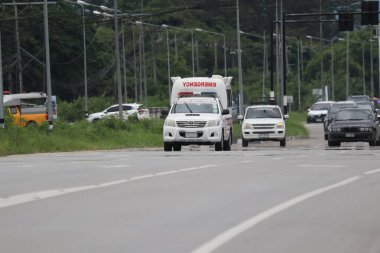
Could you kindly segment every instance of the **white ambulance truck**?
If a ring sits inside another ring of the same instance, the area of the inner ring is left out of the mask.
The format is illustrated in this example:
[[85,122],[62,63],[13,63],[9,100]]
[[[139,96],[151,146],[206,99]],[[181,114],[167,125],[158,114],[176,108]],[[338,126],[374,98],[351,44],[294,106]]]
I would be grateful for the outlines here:
[[171,108],[165,122],[163,130],[164,148],[165,151],[180,151],[182,145],[188,145],[192,144],[201,145],[215,145],[215,151],[231,150],[232,140],[232,128],[233,122],[229,107],[232,105],[231,98],[231,83],[232,77],[212,76],[211,78],[207,77],[192,77],[188,78],[172,77],[173,86],[171,96]]

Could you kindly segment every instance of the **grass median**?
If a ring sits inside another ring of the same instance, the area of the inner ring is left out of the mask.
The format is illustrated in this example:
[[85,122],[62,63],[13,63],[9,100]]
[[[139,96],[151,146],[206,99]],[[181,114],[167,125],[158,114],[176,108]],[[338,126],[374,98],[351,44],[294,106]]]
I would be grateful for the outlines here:
[[[53,131],[49,132],[47,125],[42,125],[36,128],[30,128],[8,127],[4,129],[0,129],[0,156],[16,154],[24,154],[50,152],[83,151],[86,150],[107,150],[129,148],[150,148],[163,146],[162,131],[164,121],[159,119],[149,120],[140,120],[132,118],[125,121],[114,119],[105,120],[94,123],[89,123],[85,121],[81,121],[74,123],[55,122]],[[302,113],[291,113],[290,117],[287,121],[287,137],[307,138],[307,131],[304,125],[306,115]],[[241,127],[239,123],[235,123],[234,128],[234,138],[241,138]]]

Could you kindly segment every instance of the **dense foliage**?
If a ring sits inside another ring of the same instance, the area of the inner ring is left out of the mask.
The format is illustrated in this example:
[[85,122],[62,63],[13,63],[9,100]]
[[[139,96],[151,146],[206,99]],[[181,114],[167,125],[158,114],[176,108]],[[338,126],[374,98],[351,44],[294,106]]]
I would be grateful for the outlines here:
[[[123,22],[125,39],[126,81],[122,81],[123,97],[127,96],[129,101],[141,102],[149,106],[166,106],[168,102],[168,88],[166,30],[161,28],[161,24],[189,29],[194,32],[195,50],[195,71],[197,76],[224,74],[223,37],[215,34],[195,32],[195,28],[224,34],[226,38],[227,64],[227,73],[234,77],[233,87],[235,98],[238,93],[238,79],[236,25],[236,0],[143,0],[118,1],[118,8],[129,15]],[[288,77],[287,94],[293,96],[295,101],[293,108],[298,109],[298,61],[297,52],[298,42],[302,40],[302,72],[300,77],[301,105],[303,110],[318,98],[312,95],[312,90],[327,84],[331,92],[332,76],[331,67],[334,66],[334,72],[335,100],[344,99],[346,95],[346,42],[337,40],[340,36],[346,38],[346,33],[338,33],[336,23],[331,22],[323,24],[323,37],[333,41],[334,65],[331,64],[331,50],[330,43],[324,44],[323,63],[323,79],[321,83],[319,42],[306,39],[306,35],[319,37],[319,23],[299,23],[287,25],[287,41]],[[3,67],[5,88],[15,93],[20,91],[17,54],[16,26],[19,31],[22,63],[23,91],[46,91],[45,68],[42,64],[45,60],[43,19],[42,6],[18,6],[18,26],[15,22],[15,9],[7,5],[0,14],[0,29],[2,33]],[[57,95],[61,101],[76,101],[75,107],[83,107],[84,86],[82,30],[82,10],[81,6],[60,0],[56,5],[49,5],[49,29],[52,84],[53,94]],[[117,102],[117,83],[115,78],[114,21],[108,17],[94,15],[92,11],[100,9],[93,6],[86,6],[85,11],[88,93],[90,97],[111,97],[108,105]],[[252,102],[254,98],[261,96],[263,84],[265,88],[264,95],[269,96],[269,67],[263,68],[264,48],[263,39],[251,36],[241,35],[244,94],[246,103]],[[351,46],[349,52],[349,94],[363,94],[362,45],[364,46],[364,74],[367,94],[371,94],[370,57],[369,39],[372,35],[371,28],[356,26],[356,31],[350,33]],[[270,26],[276,15],[276,2],[279,6],[281,1],[255,0],[240,0],[240,30],[259,35],[266,33],[267,57],[269,53],[269,42]],[[191,32],[170,28],[168,32],[169,38],[171,76],[192,76]],[[358,1],[340,0],[328,1],[312,0],[308,1],[288,0],[283,3],[284,13],[317,13],[321,7],[323,12],[330,12],[338,11]],[[150,14],[140,19],[146,23],[157,24],[158,26],[136,25],[134,15],[142,13]],[[374,61],[374,94],[378,95],[378,62]],[[113,6],[113,1],[92,0],[88,1],[95,5]],[[373,42],[373,59],[377,54],[378,44]],[[267,71],[263,82],[263,69]],[[90,108],[90,112],[94,112],[98,108]],[[17,2],[27,2],[30,0],[20,0]],[[330,16],[324,19],[334,19]]]

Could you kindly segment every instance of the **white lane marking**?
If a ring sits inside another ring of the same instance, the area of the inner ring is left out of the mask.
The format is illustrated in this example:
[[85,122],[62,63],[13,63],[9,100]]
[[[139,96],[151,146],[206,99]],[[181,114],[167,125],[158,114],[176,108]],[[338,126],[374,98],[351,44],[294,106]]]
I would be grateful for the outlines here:
[[283,211],[293,206],[316,196],[321,194],[332,190],[336,188],[344,186],[354,182],[360,179],[360,176],[356,176],[332,185],[318,189],[294,198],[267,210],[257,215],[222,233],[192,252],[193,253],[209,253],[214,251],[220,247],[251,228],[262,222]]
[[306,164],[303,164],[299,165],[295,165],[298,167],[308,167],[323,168],[345,168],[348,166],[344,165],[314,165]]
[[167,171],[154,174],[150,174],[139,176],[133,177],[128,179],[124,179],[107,182],[98,184],[83,186],[64,188],[57,189],[26,193],[3,198],[0,197],[0,208],[36,201],[59,196],[66,194],[96,189],[108,187],[139,180],[171,174],[193,170],[197,170],[205,168],[215,167],[218,165],[204,165],[204,166],[189,168],[178,170]]
[[9,207],[7,206],[12,206],[25,203],[45,199],[60,196],[66,194],[84,191],[88,190],[97,189],[124,183],[127,181],[125,180],[120,180],[116,181],[113,181],[97,185],[92,185],[75,187],[58,189],[27,193],[11,196],[7,198],[0,198],[0,208]]
[[28,165],[21,165],[18,167],[23,168],[28,168],[35,167],[38,165],[30,164]]
[[199,166],[199,169],[208,168],[215,167],[218,165],[206,165],[202,166]]
[[377,173],[380,173],[380,169],[375,169],[377,170],[368,171],[363,174],[368,175],[369,175]]
[[152,174],[148,174],[146,175],[138,176],[130,178],[129,180],[133,181],[138,180],[149,178],[154,177],[154,175]]
[[172,174],[181,172],[177,170],[171,170],[173,171],[169,171],[157,173],[156,172],[155,176],[160,176]]
[[201,168],[197,167],[194,167],[190,168],[181,169],[178,171],[182,172],[195,170],[199,170]]
[[130,167],[130,165],[111,165],[107,166],[102,166],[102,168],[123,168]]
[[254,161],[241,161],[241,163],[252,163]]

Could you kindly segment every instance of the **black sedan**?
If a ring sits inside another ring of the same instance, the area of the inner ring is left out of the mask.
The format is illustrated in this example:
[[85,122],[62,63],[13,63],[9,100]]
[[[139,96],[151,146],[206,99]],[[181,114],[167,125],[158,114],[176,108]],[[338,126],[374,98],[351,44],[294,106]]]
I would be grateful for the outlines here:
[[372,111],[367,109],[351,108],[348,109],[344,109],[338,112],[333,119],[332,123],[328,126],[328,146],[340,146],[341,142],[368,142],[370,146],[376,146],[378,138],[380,133],[379,128],[379,122]]

